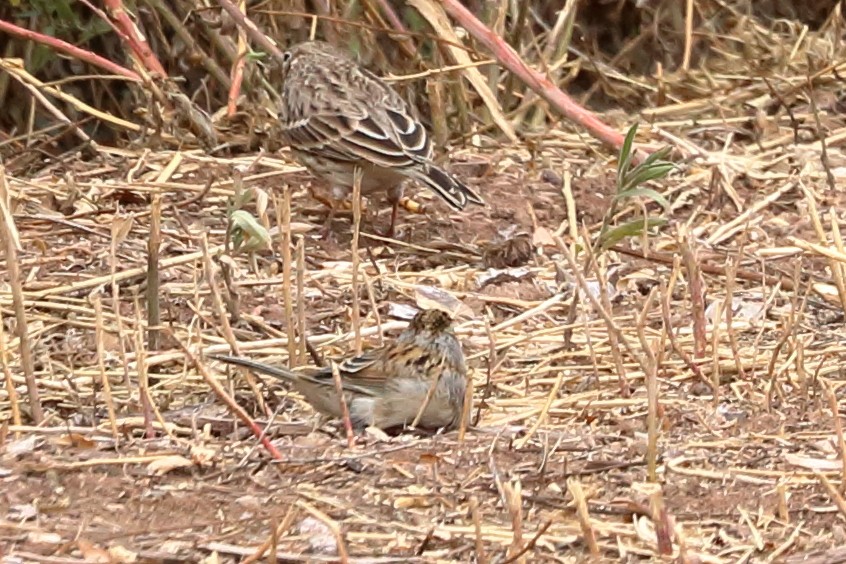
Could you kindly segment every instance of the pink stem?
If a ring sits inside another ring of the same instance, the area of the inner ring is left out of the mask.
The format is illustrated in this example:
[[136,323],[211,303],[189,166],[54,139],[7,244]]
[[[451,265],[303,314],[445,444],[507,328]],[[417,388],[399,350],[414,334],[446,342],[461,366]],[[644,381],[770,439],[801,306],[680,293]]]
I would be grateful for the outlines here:
[[623,135],[602,121],[593,113],[576,103],[545,76],[527,65],[515,50],[477,18],[457,0],[440,0],[446,11],[454,18],[475,38],[488,48],[502,65],[517,76],[534,91],[570,120],[582,126],[597,139],[615,149],[619,149],[624,139]]
[[141,78],[138,74],[96,54],[73,45],[54,37],[20,27],[0,19],[0,30],[14,36],[34,41],[75,58],[92,64],[113,74],[125,77],[140,82]]

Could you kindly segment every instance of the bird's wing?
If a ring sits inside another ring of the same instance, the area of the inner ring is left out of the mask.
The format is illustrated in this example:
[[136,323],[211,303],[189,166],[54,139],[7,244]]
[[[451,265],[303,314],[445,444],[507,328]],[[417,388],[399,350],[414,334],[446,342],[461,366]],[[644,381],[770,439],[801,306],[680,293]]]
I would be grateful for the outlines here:
[[[422,127],[401,114],[390,111],[384,111],[387,120],[381,120],[362,111],[340,113],[324,111],[292,123],[284,130],[290,144],[302,151],[314,152],[326,157],[344,161],[357,162],[366,162],[387,168],[401,168],[411,166],[428,156],[428,151],[417,149],[422,154],[416,155],[405,147],[406,141],[420,143],[413,137],[421,135]],[[386,126],[385,121],[391,124]]]
[[306,92],[299,89],[286,92],[289,97],[288,107],[293,108],[282,119],[283,132],[290,144],[300,150],[314,152],[326,157],[352,162],[364,161],[388,168],[401,168],[427,161],[432,153],[431,141],[424,127],[411,116],[407,106],[400,96],[371,73],[357,69],[346,69],[346,75],[336,75],[327,70],[305,81]]
[[[384,367],[384,349],[371,349],[357,356],[345,359],[338,364],[338,368],[343,388],[349,391],[356,392],[371,396],[379,395],[384,388],[388,375]],[[321,369],[306,379],[326,386],[334,386],[334,379],[331,366],[321,368]]]

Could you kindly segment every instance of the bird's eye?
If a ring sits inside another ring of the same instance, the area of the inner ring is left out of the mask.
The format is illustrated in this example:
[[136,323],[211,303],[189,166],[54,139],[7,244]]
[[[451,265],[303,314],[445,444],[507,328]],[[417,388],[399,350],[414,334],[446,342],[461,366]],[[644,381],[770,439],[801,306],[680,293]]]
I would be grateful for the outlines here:
[[290,61],[292,57],[291,51],[287,51],[283,53],[282,58],[282,64],[287,65]]

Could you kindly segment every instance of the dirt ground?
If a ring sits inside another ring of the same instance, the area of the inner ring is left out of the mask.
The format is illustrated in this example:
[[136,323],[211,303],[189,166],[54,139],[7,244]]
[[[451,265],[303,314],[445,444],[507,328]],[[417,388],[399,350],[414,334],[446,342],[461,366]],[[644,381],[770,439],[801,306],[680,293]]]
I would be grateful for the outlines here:
[[[237,169],[251,163],[251,157],[228,161],[186,152],[164,182],[159,175],[176,154],[105,156],[97,162],[58,162],[30,178],[9,179],[18,196],[15,216],[22,242],[21,264],[37,373],[48,420],[42,429],[4,423],[0,445],[0,550],[5,562],[176,561],[248,561],[276,547],[277,562],[578,562],[596,557],[627,561],[674,557],[690,562],[782,561],[844,544],[841,497],[826,487],[843,472],[831,402],[842,403],[843,313],[822,299],[819,285],[831,279],[830,263],[818,254],[796,252],[797,240],[817,242],[805,194],[797,187],[766,201],[784,182],[740,178],[732,184],[743,207],[686,167],[659,188],[675,203],[670,226],[651,236],[649,246],[626,245],[633,253],[610,251],[602,265],[615,290],[611,320],[634,348],[623,351],[624,386],[605,321],[585,304],[573,328],[573,348],[561,346],[573,289],[552,234],[571,242],[563,188],[573,191],[578,220],[592,230],[602,218],[613,190],[614,159],[597,146],[580,152],[552,142],[539,160],[516,148],[457,152],[451,166],[481,192],[490,205],[456,214],[425,193],[426,215],[402,213],[397,243],[362,236],[362,265],[372,293],[361,291],[362,327],[375,327],[374,302],[382,322],[397,321],[397,305],[420,302],[420,286],[440,287],[466,306],[457,323],[475,384],[474,425],[465,435],[365,434],[351,448],[338,424],[318,422],[309,406],[275,382],[260,383],[264,412],[242,377],[209,362],[205,366],[261,425],[274,415],[266,430],[284,458],[276,462],[207,386],[173,339],[191,343],[195,352],[227,350],[200,257],[162,267],[163,321],[170,330],[158,351],[144,350],[152,399],[168,428],[146,438],[139,397],[137,339],[145,276],[127,276],[118,282],[119,308],[113,306],[109,269],[113,229],[134,212],[132,227],[116,249],[119,273],[145,268],[150,193],[162,193],[162,260],[200,251],[203,233],[214,250],[225,238],[225,201]],[[338,217],[331,241],[316,238],[326,210],[305,194],[309,177],[282,159],[266,158],[244,177],[244,186],[270,195],[267,215],[272,226],[284,184],[293,189],[293,221],[304,234],[304,305],[309,335],[320,357],[340,356],[351,351],[350,218]],[[681,247],[676,225],[692,228],[703,266],[706,305],[725,302],[728,258],[740,266],[732,292],[737,302],[735,327],[708,332],[709,348],[696,364],[707,380],[719,369],[717,396],[667,340],[660,305],[647,311],[645,336],[661,362],[657,372],[659,405],[658,482],[650,483],[646,462],[646,376],[632,355],[644,351],[633,328],[650,291],[675,272],[684,274],[668,301],[677,347],[693,355],[688,274],[660,257]],[[252,358],[287,356],[280,247],[257,255],[254,272],[244,256],[235,257],[241,319],[233,323],[234,333]],[[479,282],[508,240],[527,232],[535,249],[488,282]],[[812,175],[805,177],[817,196],[818,218],[839,210],[840,196]],[[118,432],[112,433],[97,364],[97,338],[102,340]],[[760,204],[744,231],[710,246],[704,242],[720,228]],[[385,227],[388,213],[381,202],[371,202],[362,230],[366,234]],[[91,294],[102,299],[106,331],[98,338]],[[10,374],[26,411],[24,377],[16,367]],[[752,271],[782,276],[782,284],[743,277]],[[79,192],[76,202],[57,200],[71,181]],[[741,318],[749,303],[763,304],[763,316]],[[190,202],[211,177],[215,184],[201,200]],[[8,418],[12,403],[3,389],[0,410]],[[122,318],[125,363],[114,313]],[[1,309],[7,321],[13,315],[8,300]],[[117,201],[129,212],[114,216]],[[371,332],[363,346],[379,344]]]

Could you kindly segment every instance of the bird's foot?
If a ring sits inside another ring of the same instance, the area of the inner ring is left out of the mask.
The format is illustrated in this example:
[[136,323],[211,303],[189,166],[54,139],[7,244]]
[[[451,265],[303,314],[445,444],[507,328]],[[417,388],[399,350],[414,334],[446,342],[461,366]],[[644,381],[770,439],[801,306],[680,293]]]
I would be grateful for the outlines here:
[[399,201],[399,206],[403,207],[407,212],[415,214],[425,214],[427,211],[426,205],[416,201],[411,198],[407,197],[402,197]]

